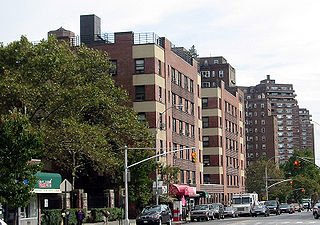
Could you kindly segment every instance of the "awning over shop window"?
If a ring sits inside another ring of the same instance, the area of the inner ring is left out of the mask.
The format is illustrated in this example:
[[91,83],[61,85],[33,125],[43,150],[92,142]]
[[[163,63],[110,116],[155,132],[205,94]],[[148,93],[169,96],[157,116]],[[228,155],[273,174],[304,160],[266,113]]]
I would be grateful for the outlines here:
[[196,193],[200,195],[201,198],[209,198],[210,196],[208,192],[206,191],[197,191]]
[[183,185],[174,184],[170,185],[169,189],[169,193],[172,195],[182,195],[191,196],[195,196],[196,194],[193,188],[187,185]]
[[61,175],[57,173],[43,173],[41,172],[34,175],[39,179],[37,182],[33,191],[35,193],[61,193],[60,186],[60,185],[62,181]]

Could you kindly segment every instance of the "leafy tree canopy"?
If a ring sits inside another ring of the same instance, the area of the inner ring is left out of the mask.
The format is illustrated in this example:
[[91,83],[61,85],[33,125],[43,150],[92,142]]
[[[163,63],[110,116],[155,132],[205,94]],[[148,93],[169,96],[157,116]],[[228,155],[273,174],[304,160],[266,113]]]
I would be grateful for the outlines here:
[[[73,177],[86,175],[90,171],[95,171],[109,175],[122,177],[123,159],[123,150],[118,149],[127,145],[138,147],[148,147],[153,146],[153,137],[145,125],[139,121],[133,109],[126,105],[129,101],[127,93],[115,84],[109,72],[111,65],[107,54],[82,46],[73,49],[65,42],[60,43],[52,36],[35,45],[22,36],[20,40],[13,42],[6,46],[0,45],[0,113],[5,114],[14,107],[28,115],[33,126],[38,128],[43,134],[46,150],[42,160],[54,162],[54,166],[62,171],[67,171],[69,175]],[[129,161],[133,162],[154,154],[153,150],[137,153],[133,151],[129,151]],[[150,174],[151,162],[146,173]],[[145,165],[134,168],[138,169]]]
[[40,157],[43,151],[43,147],[44,147],[42,138],[39,132],[32,127],[30,122],[26,116],[15,110],[9,114],[1,116],[0,125],[0,194],[0,202],[15,207],[23,207],[27,205],[31,196],[31,192],[35,185],[37,180],[34,174],[40,169],[40,165],[37,165],[30,163],[31,159]]

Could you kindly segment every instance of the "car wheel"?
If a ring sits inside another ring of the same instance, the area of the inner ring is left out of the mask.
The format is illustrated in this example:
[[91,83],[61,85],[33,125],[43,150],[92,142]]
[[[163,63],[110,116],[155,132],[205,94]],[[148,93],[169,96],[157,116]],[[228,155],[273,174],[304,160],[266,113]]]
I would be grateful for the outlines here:
[[314,216],[315,219],[318,219],[319,217],[317,213],[315,213]]

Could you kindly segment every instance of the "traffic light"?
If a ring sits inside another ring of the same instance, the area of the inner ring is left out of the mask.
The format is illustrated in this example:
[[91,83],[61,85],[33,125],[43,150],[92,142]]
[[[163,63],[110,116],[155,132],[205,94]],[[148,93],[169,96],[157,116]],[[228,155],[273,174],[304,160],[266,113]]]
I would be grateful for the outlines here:
[[197,154],[194,152],[191,153],[192,161],[192,162],[196,163],[197,161]]
[[302,189],[301,192],[304,193],[305,191],[305,189]]
[[158,166],[158,174],[161,174],[162,172],[162,166],[160,166],[162,165]]
[[291,186],[293,183],[292,179],[290,182]]
[[297,170],[298,169],[301,167],[300,162],[301,161],[294,161],[294,166]]

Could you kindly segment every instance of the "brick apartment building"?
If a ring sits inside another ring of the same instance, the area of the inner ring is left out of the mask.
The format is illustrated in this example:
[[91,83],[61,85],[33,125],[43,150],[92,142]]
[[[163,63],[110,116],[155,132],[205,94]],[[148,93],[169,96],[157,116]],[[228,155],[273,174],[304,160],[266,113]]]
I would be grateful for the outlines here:
[[[262,115],[257,113],[253,115],[249,103],[254,109],[255,103],[251,100],[256,96],[264,97],[270,102],[271,108],[271,114],[277,118],[278,146],[279,159],[280,163],[286,162],[293,154],[296,148],[302,149],[301,143],[299,111],[298,103],[296,99],[296,95],[292,84],[277,84],[274,80],[270,79],[270,75],[267,75],[267,79],[260,81],[259,85],[247,87],[242,87],[245,93],[245,97],[248,102],[248,108],[246,109],[247,115],[247,121],[249,121],[247,128],[250,129],[250,120],[259,121],[263,120]],[[249,154],[250,150],[249,147],[255,148],[256,146],[251,146],[248,142],[247,149]],[[272,154],[276,154],[277,151],[275,146]],[[311,131],[309,137],[312,138],[312,144],[313,142],[313,136]],[[308,127],[313,131],[313,126]],[[258,155],[253,155],[253,160]],[[301,112],[301,118],[303,113],[303,109]],[[310,118],[309,114],[306,116]],[[257,145],[258,149],[261,147]],[[255,116],[256,115],[256,118],[251,118]]]
[[309,114],[309,110],[308,110],[304,108],[299,108],[299,122],[300,128],[299,126],[300,140],[300,145],[299,149],[304,150],[309,149],[313,151],[313,155],[315,155],[314,148],[314,124],[311,123],[311,115]]
[[[176,47],[167,39],[163,37],[159,37],[153,33],[141,33],[125,32],[102,34],[100,29],[100,18],[94,15],[82,15],[80,18],[80,38],[82,43],[91,48],[97,49],[108,53],[114,68],[111,73],[118,86],[122,86],[127,91],[132,101],[130,104],[138,114],[142,121],[147,121],[151,131],[155,133],[156,139],[156,147],[160,153],[177,149],[185,149],[174,154],[172,153],[158,158],[161,164],[175,166],[181,169],[179,174],[180,184],[186,184],[193,187],[200,191],[200,186],[203,182],[203,177],[201,129],[201,79],[198,69],[198,62],[189,56],[184,48]],[[60,29],[56,31],[48,32],[58,36],[58,39],[71,41],[75,40],[73,33],[71,32],[70,40],[68,38],[69,33]],[[192,152],[196,152],[197,162],[192,162]],[[57,34],[63,34],[59,36]]]
[[279,156],[278,147],[278,131],[277,116],[272,115],[271,108],[271,103],[266,97],[265,93],[255,93],[252,89],[248,88],[241,88],[245,94],[245,106],[246,110],[245,114],[246,120],[245,124],[247,149],[247,165],[251,162],[259,160],[262,157],[266,159],[274,158],[275,163],[279,161],[278,154]]
[[200,58],[200,66],[202,81],[202,103],[203,149],[204,183],[200,188],[209,192],[214,197],[213,201],[217,202],[230,203],[234,193],[245,193],[245,177],[244,172],[246,165],[246,155],[244,121],[244,96],[242,91],[235,86],[235,69],[222,57],[208,57],[206,58]]

